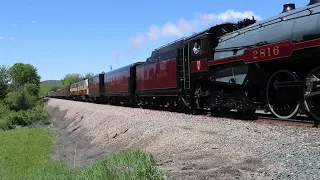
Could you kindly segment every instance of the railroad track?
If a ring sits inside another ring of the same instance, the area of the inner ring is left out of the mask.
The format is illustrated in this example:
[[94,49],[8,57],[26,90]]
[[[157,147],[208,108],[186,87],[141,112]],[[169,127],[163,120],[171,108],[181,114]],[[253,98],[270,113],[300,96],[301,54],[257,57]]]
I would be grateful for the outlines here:
[[307,117],[299,116],[297,118],[293,119],[288,119],[286,120],[273,117],[268,116],[264,116],[262,115],[258,117],[258,121],[257,119],[256,122],[261,123],[274,124],[278,125],[291,126],[299,127],[312,128],[318,128],[319,122],[318,123],[314,121],[309,120]]
[[[235,111],[225,112],[221,112],[211,113],[210,110],[197,110],[195,115],[200,115],[208,117],[214,117],[229,118],[237,120],[252,121],[258,123],[272,124],[276,125],[285,126],[291,126],[307,128],[318,128],[319,123],[318,125],[315,121],[310,120],[308,117],[304,115],[300,116],[300,115],[293,119],[281,119],[273,116],[269,113],[265,113],[265,112],[261,110],[255,111],[257,112],[253,115],[244,115],[239,113]],[[170,108],[156,107],[158,108],[144,107],[144,109],[156,110],[163,111],[186,113],[190,114],[190,111],[187,110],[183,111],[175,109]]]
[[242,120],[251,121],[258,123],[272,124],[276,125],[291,126],[309,128],[318,128],[319,123],[309,119],[307,116],[300,116],[300,115],[293,119],[281,119],[273,116],[269,113],[265,113],[262,111],[258,111],[253,115],[243,115],[239,113],[231,111],[227,113],[223,113],[219,114],[219,113],[210,114],[210,116],[217,117],[225,117],[229,118]]
[[[263,113],[265,112],[261,110],[255,111],[257,112],[253,115],[244,115],[235,111],[223,112],[219,112],[211,113],[210,110],[197,110],[195,114],[193,115],[200,115],[210,117],[214,117],[229,118],[237,120],[248,121],[252,121],[257,123],[261,123],[278,125],[287,126],[291,126],[307,128],[318,128],[318,126],[320,122],[316,122],[311,120],[306,116],[297,116],[296,118],[292,119],[286,119],[286,120],[274,117],[269,113]],[[162,107],[143,107],[144,109],[154,110],[159,111],[174,112],[191,114],[189,110],[184,110],[172,108]],[[130,106],[118,105],[111,105],[113,106],[128,107]],[[142,108],[140,107],[133,107],[136,108]],[[81,101],[79,102],[83,102],[85,101]],[[92,102],[88,102],[86,103],[90,103]]]

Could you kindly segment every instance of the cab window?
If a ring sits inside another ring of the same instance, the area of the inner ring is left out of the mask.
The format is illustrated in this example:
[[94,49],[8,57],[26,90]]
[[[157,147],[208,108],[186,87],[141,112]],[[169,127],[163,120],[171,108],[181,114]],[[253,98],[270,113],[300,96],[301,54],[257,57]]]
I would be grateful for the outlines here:
[[191,48],[192,56],[200,56],[203,52],[202,42],[201,39],[198,39],[194,41],[191,43]]

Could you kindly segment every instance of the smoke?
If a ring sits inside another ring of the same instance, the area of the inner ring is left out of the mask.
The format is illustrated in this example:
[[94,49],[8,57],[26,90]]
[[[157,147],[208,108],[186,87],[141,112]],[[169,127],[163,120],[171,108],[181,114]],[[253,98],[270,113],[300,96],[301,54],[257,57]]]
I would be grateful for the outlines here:
[[173,37],[180,38],[188,34],[196,31],[201,26],[206,26],[215,23],[222,23],[228,21],[234,21],[249,18],[251,19],[253,15],[257,21],[263,19],[258,15],[257,15],[252,11],[237,12],[233,10],[228,10],[224,12],[219,14],[212,13],[206,14],[196,14],[195,18],[191,20],[181,19],[174,23],[169,21],[161,26],[151,25],[149,29],[145,34],[141,34],[134,37],[130,37],[129,40],[131,46],[136,48],[141,47],[148,41],[154,42],[162,38]]
[[119,62],[120,56],[120,51],[119,50],[115,50],[114,52],[114,56],[117,63]]

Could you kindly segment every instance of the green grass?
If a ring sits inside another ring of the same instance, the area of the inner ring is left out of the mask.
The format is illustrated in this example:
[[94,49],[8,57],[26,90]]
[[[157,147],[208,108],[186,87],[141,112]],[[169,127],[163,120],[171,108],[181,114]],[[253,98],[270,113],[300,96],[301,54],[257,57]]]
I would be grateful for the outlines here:
[[166,174],[155,167],[156,160],[151,154],[140,151],[139,150],[122,152],[108,156],[96,162],[88,167],[83,167],[74,169],[68,166],[62,161],[56,161],[52,160],[53,134],[50,129],[44,128],[20,128],[18,129],[4,131],[0,131],[0,179],[73,179],[127,179],[137,179],[141,180],[148,179],[163,179]]

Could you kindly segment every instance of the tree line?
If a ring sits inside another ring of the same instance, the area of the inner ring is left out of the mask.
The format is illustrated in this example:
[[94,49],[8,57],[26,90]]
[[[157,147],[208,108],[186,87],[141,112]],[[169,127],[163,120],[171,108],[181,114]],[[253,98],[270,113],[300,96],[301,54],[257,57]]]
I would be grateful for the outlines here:
[[73,73],[71,74],[66,74],[64,78],[61,80],[62,84],[62,86],[65,86],[70,85],[74,83],[78,82],[82,80],[87,79],[93,76],[95,74],[91,73],[88,73],[83,76],[81,74],[77,73]]
[[87,79],[95,75],[91,72],[84,75],[80,75],[82,74],[76,73],[66,74],[64,78],[59,81],[62,83],[58,84],[51,84],[44,86],[41,87],[40,92],[40,96],[42,96],[51,91],[54,91],[60,88],[67,86],[85,79]]

